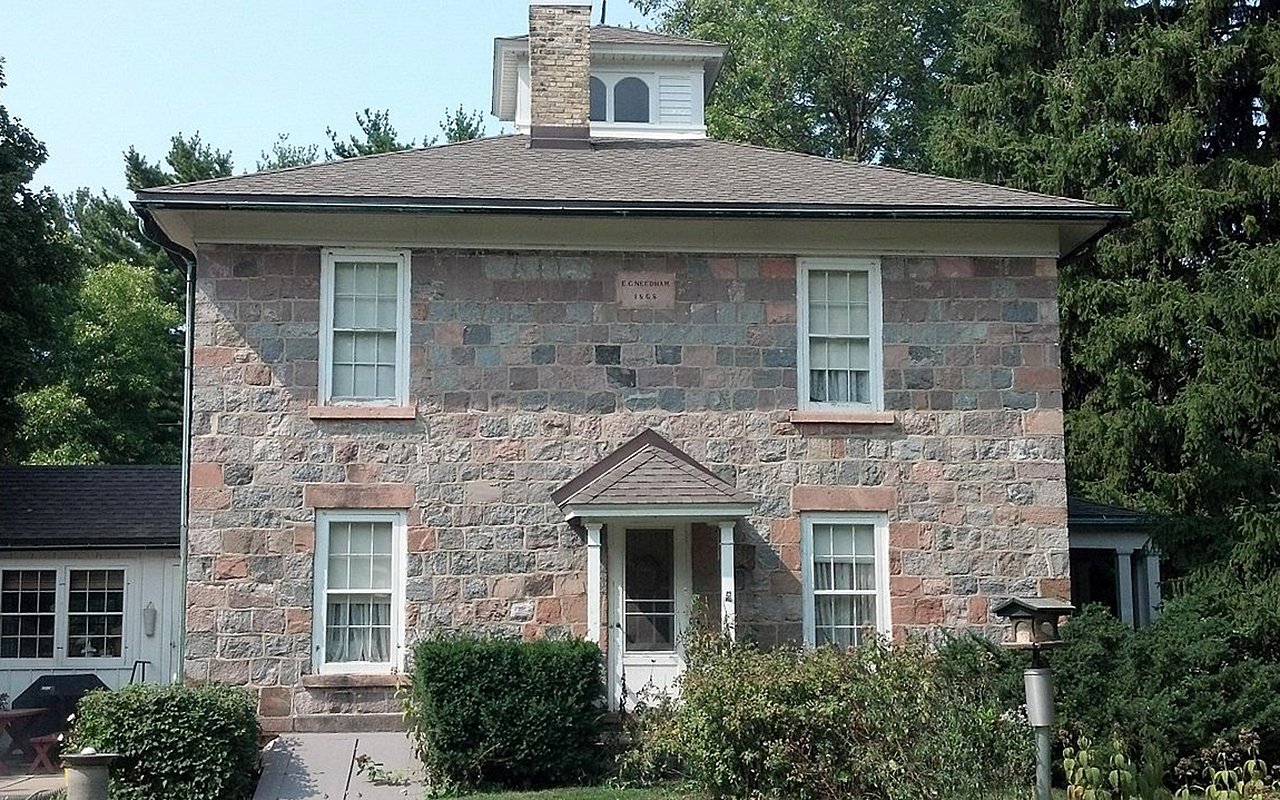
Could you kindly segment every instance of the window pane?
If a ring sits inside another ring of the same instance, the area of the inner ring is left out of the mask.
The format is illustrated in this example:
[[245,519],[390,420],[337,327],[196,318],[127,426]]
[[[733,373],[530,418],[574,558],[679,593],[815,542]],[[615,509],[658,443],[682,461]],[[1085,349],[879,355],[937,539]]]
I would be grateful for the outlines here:
[[659,530],[627,530],[624,572],[624,605],[626,649],[630,651],[672,651],[675,645],[674,540],[673,532],[669,529]]
[[633,77],[628,77],[619,81],[614,87],[614,122],[630,122],[645,123],[649,122],[649,87],[643,80]]
[[[124,570],[69,570],[68,576],[68,617],[66,650],[68,658],[121,658],[123,653]],[[52,618],[47,629],[52,638]]]
[[391,600],[389,595],[360,596],[356,595],[334,595],[329,598],[326,625],[326,660],[330,663],[355,662],[388,662],[391,657]]
[[56,599],[56,570],[4,570],[0,575],[0,658],[52,658],[54,647],[54,614]]
[[393,262],[337,262],[335,266],[334,297],[334,329],[332,339],[330,396],[336,399],[390,399],[396,395],[396,373],[398,357],[396,342],[401,315],[399,305],[399,265]]
[[602,81],[595,77],[590,77],[590,100],[589,121],[606,121],[606,88]]

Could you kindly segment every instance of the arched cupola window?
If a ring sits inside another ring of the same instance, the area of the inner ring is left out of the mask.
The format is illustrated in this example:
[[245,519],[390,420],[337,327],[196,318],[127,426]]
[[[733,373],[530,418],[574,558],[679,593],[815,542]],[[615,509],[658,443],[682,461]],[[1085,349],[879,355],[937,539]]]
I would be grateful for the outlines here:
[[605,84],[599,79],[593,76],[590,80],[589,120],[596,122],[602,122],[607,120],[607,90]]
[[[648,123],[650,119],[650,93],[648,84],[640,78],[632,77],[626,77],[616,83],[614,87],[614,122],[641,123]],[[594,110],[594,100],[592,104]]]

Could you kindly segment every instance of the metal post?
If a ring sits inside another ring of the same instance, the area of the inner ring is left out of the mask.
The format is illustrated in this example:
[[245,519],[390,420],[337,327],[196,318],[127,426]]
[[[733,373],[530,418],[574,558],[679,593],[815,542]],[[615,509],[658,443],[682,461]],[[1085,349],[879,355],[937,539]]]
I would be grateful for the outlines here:
[[63,755],[62,759],[65,769],[67,800],[108,800],[109,770],[111,764],[119,754],[99,754],[87,747],[81,754],[71,755]]
[[1029,724],[1033,727],[1036,739],[1037,762],[1036,767],[1036,800],[1051,800],[1052,730],[1054,718],[1052,674],[1038,652],[1034,652],[1032,666],[1024,672],[1024,683]]

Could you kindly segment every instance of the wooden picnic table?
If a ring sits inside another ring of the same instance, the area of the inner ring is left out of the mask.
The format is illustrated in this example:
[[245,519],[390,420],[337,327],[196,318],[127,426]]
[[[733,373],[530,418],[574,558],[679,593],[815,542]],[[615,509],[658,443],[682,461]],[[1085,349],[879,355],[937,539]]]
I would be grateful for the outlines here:
[[[7,734],[10,742],[2,755],[8,755],[18,751],[27,759],[33,756],[32,747],[26,735],[26,730],[37,718],[47,711],[43,708],[31,708],[29,709],[7,710],[0,711],[0,735]],[[9,769],[3,758],[0,758],[0,774],[9,774]]]

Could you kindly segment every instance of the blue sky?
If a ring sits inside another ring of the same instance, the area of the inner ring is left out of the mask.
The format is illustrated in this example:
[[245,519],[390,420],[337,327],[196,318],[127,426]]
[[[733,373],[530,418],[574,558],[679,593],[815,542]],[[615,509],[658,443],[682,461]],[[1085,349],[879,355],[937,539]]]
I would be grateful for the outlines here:
[[[51,155],[35,180],[64,194],[84,185],[126,197],[121,153],[131,144],[152,159],[166,152],[171,135],[198,131],[207,143],[232,152],[237,172],[252,170],[260,155],[284,131],[293,142],[326,144],[326,126],[344,134],[355,132],[354,113],[367,107],[388,109],[402,139],[436,135],[444,109],[458,106],[485,111],[488,134],[501,131],[489,111],[493,37],[526,31],[528,0],[420,0],[416,2],[312,0],[308,2],[273,0],[86,2],[1,0],[0,46],[8,87],[0,92],[0,102],[45,142]],[[644,24],[644,18],[624,0],[610,0],[607,11],[609,24]],[[598,22],[600,8],[597,0],[592,19]]]

